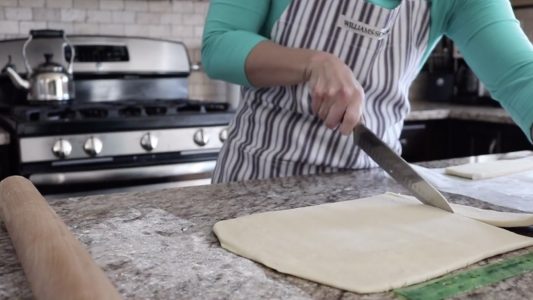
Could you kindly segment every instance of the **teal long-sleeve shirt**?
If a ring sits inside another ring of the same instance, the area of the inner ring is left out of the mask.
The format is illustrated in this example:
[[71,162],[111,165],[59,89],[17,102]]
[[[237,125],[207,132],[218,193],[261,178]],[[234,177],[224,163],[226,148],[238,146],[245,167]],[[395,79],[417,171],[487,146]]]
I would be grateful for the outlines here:
[[[422,65],[443,35],[450,37],[458,47],[469,65],[491,93],[492,97],[506,109],[531,141],[533,134],[533,47],[515,17],[509,0],[431,0],[431,18],[429,42],[424,58],[420,63]],[[202,48],[202,61],[207,74],[211,77],[250,87],[245,71],[245,62],[248,55],[259,42],[270,38],[271,29],[291,2],[289,0],[212,0],[205,25]],[[388,8],[393,8],[400,4],[402,0],[367,0],[377,5]]]

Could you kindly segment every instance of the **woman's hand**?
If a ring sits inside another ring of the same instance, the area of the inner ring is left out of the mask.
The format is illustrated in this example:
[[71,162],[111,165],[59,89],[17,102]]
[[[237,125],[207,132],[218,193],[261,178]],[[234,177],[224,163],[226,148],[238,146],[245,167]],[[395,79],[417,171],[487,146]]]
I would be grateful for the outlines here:
[[287,86],[303,83],[307,83],[312,99],[312,110],[325,124],[330,129],[338,128],[342,134],[349,135],[360,121],[362,114],[365,96],[363,88],[355,78],[352,71],[343,61],[331,54],[308,49],[292,48],[283,47],[271,41],[263,41],[254,48],[246,60],[246,74],[251,84],[256,87]]
[[305,70],[305,76],[312,99],[312,111],[322,120],[328,128],[333,129],[338,128],[342,134],[347,135],[351,133],[355,127],[360,121],[362,115],[365,95],[362,87],[359,82],[355,79],[352,71],[347,65],[334,55],[323,52],[319,52],[312,56]]

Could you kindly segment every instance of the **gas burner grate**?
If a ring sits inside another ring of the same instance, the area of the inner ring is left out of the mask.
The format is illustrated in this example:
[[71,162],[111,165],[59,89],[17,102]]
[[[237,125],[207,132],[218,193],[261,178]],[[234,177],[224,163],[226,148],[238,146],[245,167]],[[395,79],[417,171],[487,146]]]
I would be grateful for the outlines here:
[[10,114],[23,121],[30,122],[62,121],[95,120],[114,119],[123,120],[133,118],[153,118],[169,116],[174,116],[186,114],[205,114],[217,112],[227,112],[229,107],[227,103],[208,102],[195,100],[178,99],[174,100],[129,101],[121,102],[74,103],[36,106],[19,106],[10,108]]
[[76,113],[74,110],[68,109],[63,109],[65,110],[52,111],[47,113],[46,115],[46,119],[51,121],[60,120],[68,120],[75,119],[76,117]]
[[168,110],[167,111],[167,107],[163,106],[146,106],[145,109],[146,114],[150,116],[159,116],[166,115]]
[[101,107],[91,107],[87,108],[83,108],[78,110],[78,112],[81,117],[81,118],[88,119],[103,119],[107,117],[109,113],[108,109]]
[[201,113],[205,112],[205,109],[202,104],[195,103],[192,103],[181,106],[178,106],[176,109],[177,114],[178,113],[182,113],[195,112]]
[[143,112],[141,107],[133,106],[126,106],[128,107],[120,108],[118,111],[118,115],[121,117],[138,117],[143,115]]

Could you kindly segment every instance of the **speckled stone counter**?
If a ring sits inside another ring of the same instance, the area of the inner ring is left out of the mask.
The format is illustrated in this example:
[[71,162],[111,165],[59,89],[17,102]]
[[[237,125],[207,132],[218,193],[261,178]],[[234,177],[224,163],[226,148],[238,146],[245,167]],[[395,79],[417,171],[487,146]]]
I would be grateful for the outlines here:
[[[118,194],[51,200],[50,204],[87,248],[95,260],[104,270],[123,296],[128,299],[366,299],[392,298],[393,294],[358,295],[278,273],[225,251],[219,245],[211,230],[213,225],[220,220],[261,212],[299,207],[359,198],[387,192],[407,192],[378,169],[372,169],[346,173],[256,181],[136,193]],[[5,229],[0,224],[0,299],[23,299],[32,298],[30,290]],[[533,272],[473,292],[459,298],[530,299],[533,294]],[[463,197],[448,195],[452,202],[497,209],[496,207]],[[440,167],[451,164],[465,164],[466,160],[459,159],[425,164],[430,167]],[[496,261],[505,257],[533,251],[531,248],[517,251],[487,260]],[[524,229],[524,233],[533,236],[533,230]]]
[[412,102],[410,114],[407,116],[406,121],[416,121],[437,120],[448,119],[463,120],[478,121],[507,124],[514,124],[514,123],[511,117],[504,109],[495,107],[464,105],[445,103],[438,103],[417,101],[419,102]]

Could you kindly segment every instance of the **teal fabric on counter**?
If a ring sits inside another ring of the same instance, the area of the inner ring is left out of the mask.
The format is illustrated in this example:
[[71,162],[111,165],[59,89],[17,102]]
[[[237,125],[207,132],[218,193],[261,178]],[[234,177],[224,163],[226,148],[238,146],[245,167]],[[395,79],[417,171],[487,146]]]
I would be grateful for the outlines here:
[[[508,0],[431,0],[431,18],[429,42],[423,60],[419,62],[420,68],[443,35],[449,36],[458,46],[466,61],[486,86],[496,100],[500,102],[530,139],[533,122],[533,46],[521,29]],[[246,76],[245,69],[245,62],[249,54],[257,44],[269,38],[273,26],[291,2],[290,0],[212,0],[205,25],[202,49],[202,61],[207,74],[211,77],[247,86],[251,85]],[[367,0],[386,8],[395,8],[402,0]]]

